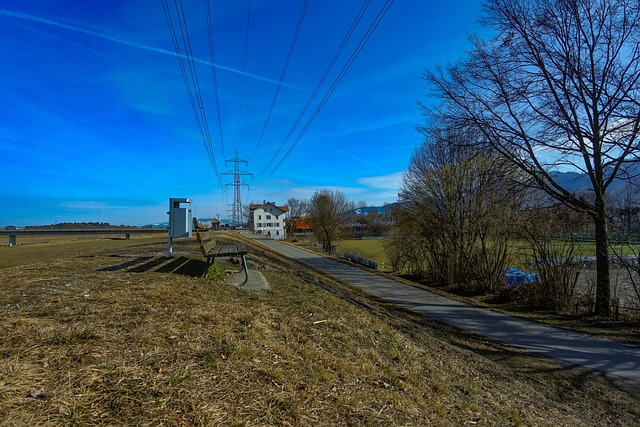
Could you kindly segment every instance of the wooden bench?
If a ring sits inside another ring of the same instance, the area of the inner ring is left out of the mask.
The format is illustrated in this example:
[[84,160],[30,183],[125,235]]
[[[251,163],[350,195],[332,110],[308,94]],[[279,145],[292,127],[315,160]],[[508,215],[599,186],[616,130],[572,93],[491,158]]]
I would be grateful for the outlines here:
[[240,256],[245,276],[245,280],[239,285],[244,285],[248,281],[249,276],[246,259],[245,257],[247,253],[245,246],[238,244],[230,244],[218,245],[215,239],[216,232],[210,231],[199,232],[196,235],[198,241],[202,252],[207,261],[207,269],[204,275],[205,279],[207,277],[209,269],[214,263],[216,257],[229,257]]

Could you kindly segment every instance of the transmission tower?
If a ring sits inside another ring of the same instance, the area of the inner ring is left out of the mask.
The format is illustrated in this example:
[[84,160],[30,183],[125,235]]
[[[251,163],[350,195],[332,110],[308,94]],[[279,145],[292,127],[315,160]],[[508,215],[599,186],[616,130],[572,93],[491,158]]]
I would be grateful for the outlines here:
[[232,206],[232,226],[241,226],[243,223],[243,217],[240,191],[240,187],[249,185],[241,182],[241,176],[246,175],[254,176],[252,174],[241,170],[239,164],[242,163],[248,165],[247,161],[238,158],[237,150],[236,150],[234,159],[225,160],[225,165],[229,162],[235,163],[234,164],[233,172],[223,172],[222,175],[233,175],[234,179],[233,183],[225,185],[234,187],[234,198]]

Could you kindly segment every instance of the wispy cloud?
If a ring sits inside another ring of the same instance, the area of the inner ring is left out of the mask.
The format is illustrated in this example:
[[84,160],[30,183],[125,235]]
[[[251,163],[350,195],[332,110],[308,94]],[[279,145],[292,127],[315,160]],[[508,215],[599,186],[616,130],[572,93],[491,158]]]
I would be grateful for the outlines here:
[[376,110],[368,110],[375,114],[371,116],[384,115],[389,116],[387,119],[383,120],[377,118],[371,121],[365,122],[357,126],[342,127],[325,132],[315,132],[314,136],[321,139],[333,139],[356,135],[362,133],[368,132],[399,126],[405,126],[410,124],[412,129],[417,125],[416,121],[407,117],[401,115],[393,116],[392,114]]
[[[161,54],[175,56],[177,52],[131,41],[121,38],[91,30],[32,15],[9,10],[0,9],[0,15],[51,26],[88,35],[131,47]],[[246,72],[218,64],[213,64],[209,61],[193,57],[192,59],[198,63],[210,66],[214,66],[218,69],[242,75],[251,78],[275,84],[279,83],[278,81],[262,76]],[[296,87],[282,83],[282,85],[292,89],[299,89]],[[179,54],[183,58],[189,58],[187,55]]]
[[[394,146],[376,147],[371,147],[356,149],[351,149],[347,152],[340,150],[334,148],[334,150],[343,154],[356,158],[352,153],[364,153],[368,152],[389,151],[395,151],[407,149],[415,149],[415,145],[410,145],[402,146],[392,145]],[[321,154],[325,154],[328,150],[322,150],[324,151],[310,152],[305,153],[308,156],[316,156]]]
[[392,174],[381,176],[359,178],[357,181],[359,183],[373,188],[384,189],[395,189],[399,188],[402,177],[403,172],[397,172]]

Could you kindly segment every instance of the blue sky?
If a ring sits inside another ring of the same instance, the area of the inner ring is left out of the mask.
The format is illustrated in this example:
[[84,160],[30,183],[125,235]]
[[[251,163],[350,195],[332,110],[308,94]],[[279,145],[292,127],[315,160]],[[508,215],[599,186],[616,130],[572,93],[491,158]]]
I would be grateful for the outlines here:
[[[272,201],[284,205],[289,197],[307,199],[319,188],[338,189],[353,201],[377,205],[396,201],[400,178],[421,138],[415,127],[423,122],[417,102],[430,103],[428,87],[422,78],[425,69],[459,60],[469,46],[468,35],[484,31],[476,21],[482,10],[479,0],[396,0],[333,91],[329,91],[386,1],[372,0],[315,97],[313,93],[365,1],[310,0],[285,73],[284,66],[305,1],[301,0],[209,0],[217,87],[214,82],[204,0],[183,1],[183,9],[201,101],[209,131],[212,150],[209,156],[194,115],[161,0],[117,1],[6,0],[0,3],[0,91],[3,101],[0,105],[0,226],[92,221],[137,225],[166,221],[169,197],[190,197],[196,216],[230,218],[233,199],[233,177],[224,173],[233,170],[235,153],[249,164],[239,163],[240,170],[254,175],[242,176],[242,203]],[[185,67],[191,77],[174,1],[167,0]]]

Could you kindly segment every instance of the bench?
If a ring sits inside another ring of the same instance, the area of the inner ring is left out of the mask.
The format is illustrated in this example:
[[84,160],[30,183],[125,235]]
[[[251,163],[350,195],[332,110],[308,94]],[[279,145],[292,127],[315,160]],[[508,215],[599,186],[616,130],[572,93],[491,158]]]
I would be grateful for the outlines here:
[[216,232],[210,231],[197,231],[196,236],[202,252],[207,261],[207,269],[204,275],[205,279],[208,275],[209,268],[214,264],[216,257],[230,257],[239,256],[241,257],[242,265],[245,275],[245,280],[239,285],[243,285],[248,281],[249,276],[246,259],[245,257],[247,253],[245,246],[238,244],[227,244],[221,245],[216,242],[215,238]]
[[201,221],[194,217],[193,220],[194,229],[197,231],[209,231],[214,229],[214,225],[212,221]]

